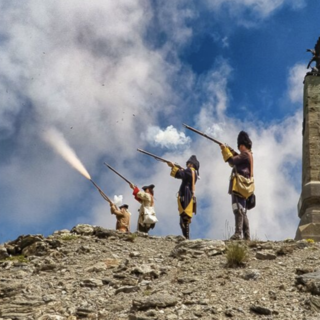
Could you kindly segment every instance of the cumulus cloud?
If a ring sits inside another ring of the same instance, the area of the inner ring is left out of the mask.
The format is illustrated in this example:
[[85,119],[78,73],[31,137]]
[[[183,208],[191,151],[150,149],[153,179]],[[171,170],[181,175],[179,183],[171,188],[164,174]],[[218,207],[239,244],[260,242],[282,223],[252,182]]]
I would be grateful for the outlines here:
[[219,9],[224,6],[224,7],[228,7],[238,14],[247,8],[253,11],[262,16],[266,16],[268,15],[275,10],[285,2],[285,0],[237,0],[233,1],[229,0],[225,1],[219,0],[207,0],[208,4],[213,8],[215,9]]
[[186,136],[184,132],[180,132],[174,127],[171,125],[164,130],[156,126],[152,126],[148,128],[146,133],[142,134],[142,138],[152,145],[170,149],[175,149],[179,147],[184,146],[190,143],[191,139]]
[[305,64],[299,63],[295,65],[292,68],[289,73],[288,84],[288,93],[290,101],[294,103],[301,103],[303,99],[303,81],[307,71],[306,68]]
[[[9,164],[1,165],[1,175],[7,177],[7,172],[11,172],[10,181],[4,177],[0,183],[2,188],[15,187],[15,191],[2,202],[2,209],[9,212],[14,211],[13,217],[20,215],[28,218],[24,222],[31,225],[39,216],[48,221],[56,211],[56,220],[61,219],[62,211],[56,209],[65,205],[71,199],[78,203],[78,197],[87,192],[86,198],[89,205],[93,196],[90,187],[85,182],[74,184],[79,178],[75,172],[69,173],[70,167],[64,164],[60,157],[55,157],[50,149],[41,142],[43,134],[49,127],[54,126],[63,134],[95,179],[103,170],[103,160],[123,162],[136,154],[134,145],[140,138],[142,124],[154,122],[164,108],[162,107],[171,96],[171,90],[168,79],[173,69],[157,51],[149,49],[144,42],[144,35],[151,17],[151,10],[146,0],[138,3],[127,0],[112,2],[91,1],[90,5],[76,1],[51,1],[45,2],[34,0],[25,3],[14,1],[0,5],[5,18],[0,21],[1,45],[0,57],[1,69],[0,90],[3,94],[0,104],[0,130],[6,133],[6,144],[10,143],[15,150],[12,157],[8,156]],[[108,194],[113,193],[116,183],[112,185],[100,182]],[[85,221],[90,215],[90,210],[86,211],[84,206],[84,212],[74,212],[73,215],[83,216]],[[19,202],[15,201],[15,197],[19,197]],[[33,165],[40,162],[40,166]]]
[[226,110],[229,102],[227,85],[229,76],[230,76],[232,69],[228,63],[224,60],[220,58],[216,64],[216,67],[206,74],[207,75],[202,76],[199,82],[199,86],[200,90],[206,92],[207,96],[207,99],[201,108],[199,113],[196,118],[196,121],[201,124],[202,127],[208,127],[211,125],[212,115],[219,119],[223,119]]
[[[81,141],[91,139],[90,143],[80,146],[86,150],[89,144],[95,144],[98,152],[103,153],[107,146],[105,136],[113,132],[122,132],[107,142],[109,147],[122,150],[125,144],[130,146],[139,136],[137,130],[144,121],[152,122],[162,110],[158,108],[166,99],[165,93],[170,95],[170,88],[166,83],[166,77],[170,68],[157,52],[149,50],[143,43],[143,35],[149,20],[150,9],[145,1],[140,4],[125,0],[114,3],[103,3],[99,1],[91,1],[90,6],[74,1],[49,1],[45,3],[35,0],[23,5],[13,1],[5,8],[6,16],[1,23],[0,29],[4,37],[5,49],[0,52],[1,61],[5,61],[5,67],[2,71],[3,77],[15,83],[16,91],[22,92],[31,103],[32,109],[35,113],[41,125],[53,124],[63,132],[67,131],[73,143],[78,145]],[[6,113],[9,106],[17,106],[16,99],[8,105],[5,100],[1,104],[2,113]],[[13,88],[8,87],[8,95],[14,95]],[[19,18],[21,12],[25,12],[26,19]],[[16,112],[22,112],[22,103]],[[89,134],[84,128],[89,128]],[[130,149],[125,148],[129,154]]]
[[291,7],[294,9],[299,9],[305,6],[306,0],[240,0],[204,0],[210,10],[217,13],[221,12],[226,10],[230,16],[237,19],[238,23],[242,24],[246,26],[252,26],[252,22],[254,22],[257,20],[265,19],[277,11],[281,8],[286,5]]

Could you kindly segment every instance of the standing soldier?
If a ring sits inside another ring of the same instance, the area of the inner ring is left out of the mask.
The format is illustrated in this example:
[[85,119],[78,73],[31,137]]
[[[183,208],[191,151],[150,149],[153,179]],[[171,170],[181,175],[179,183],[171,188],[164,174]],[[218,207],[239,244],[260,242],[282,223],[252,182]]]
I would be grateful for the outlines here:
[[240,240],[243,232],[244,240],[250,240],[250,235],[249,222],[247,217],[246,198],[237,192],[235,192],[236,182],[236,173],[247,178],[251,178],[253,175],[253,159],[251,150],[252,146],[252,142],[246,132],[241,131],[238,136],[237,143],[240,154],[235,156],[226,145],[220,145],[222,152],[223,159],[227,162],[233,167],[229,188],[229,194],[231,194],[232,203],[232,207],[235,218],[235,231],[234,235],[229,239],[233,240]]
[[195,189],[195,185],[199,174],[199,170],[200,164],[195,155],[192,155],[186,164],[188,168],[184,169],[179,168],[173,163],[169,161],[168,166],[172,168],[171,172],[171,176],[178,179],[183,179],[179,190],[178,197],[178,209],[180,216],[180,225],[183,235],[187,239],[189,239],[189,225],[191,222],[194,213],[196,213]]
[[153,190],[155,186],[152,184],[148,186],[143,186],[142,189],[143,191],[139,190],[139,188],[132,184],[129,185],[133,190],[133,194],[136,200],[141,203],[140,209],[139,210],[139,214],[137,230],[141,232],[148,233],[150,229],[154,228],[157,221],[158,221],[155,214],[154,207],[154,190]]
[[116,226],[116,230],[122,232],[130,232],[130,220],[131,214],[128,210],[129,206],[126,204],[121,205],[118,210],[115,204],[111,202],[110,205],[110,210],[112,215],[113,213],[116,217],[117,221]]

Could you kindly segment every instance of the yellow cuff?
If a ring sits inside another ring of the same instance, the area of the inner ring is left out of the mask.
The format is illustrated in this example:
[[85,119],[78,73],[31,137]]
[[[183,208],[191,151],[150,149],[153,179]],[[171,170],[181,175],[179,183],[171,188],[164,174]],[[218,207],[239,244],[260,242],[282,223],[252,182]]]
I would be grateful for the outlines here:
[[179,168],[175,166],[173,167],[172,168],[170,175],[173,177],[175,177],[176,174],[179,170]]
[[221,152],[222,152],[222,155],[225,162],[227,162],[229,158],[231,158],[233,156],[231,152],[228,147],[224,147],[226,148],[223,148]]

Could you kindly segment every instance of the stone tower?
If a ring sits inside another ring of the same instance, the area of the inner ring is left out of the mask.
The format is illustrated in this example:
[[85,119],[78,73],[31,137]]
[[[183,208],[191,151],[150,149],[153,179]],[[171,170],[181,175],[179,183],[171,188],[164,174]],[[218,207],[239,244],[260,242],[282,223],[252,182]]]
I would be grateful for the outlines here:
[[302,172],[302,190],[298,206],[298,214],[301,220],[297,230],[295,240],[306,239],[312,239],[316,241],[320,241],[320,74],[313,69],[313,72],[308,73],[305,78],[304,84],[303,113],[303,149]]

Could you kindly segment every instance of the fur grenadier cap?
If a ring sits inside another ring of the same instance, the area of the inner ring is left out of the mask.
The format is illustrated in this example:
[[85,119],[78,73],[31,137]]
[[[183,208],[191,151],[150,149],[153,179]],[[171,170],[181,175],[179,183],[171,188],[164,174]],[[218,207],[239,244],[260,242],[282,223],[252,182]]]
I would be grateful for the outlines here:
[[142,188],[145,192],[147,188],[148,189],[153,190],[151,189],[155,188],[155,185],[152,184],[148,186],[143,186]]
[[130,207],[126,204],[124,204],[120,206],[119,209],[126,208],[124,209],[128,209]]
[[200,165],[200,164],[195,155],[192,155],[187,162],[187,164],[189,163],[193,164],[194,168],[198,171],[199,171]]
[[249,135],[244,131],[241,131],[238,136],[237,143],[239,148],[240,145],[244,145],[246,148],[251,150],[252,146],[252,142],[250,138],[249,139]]

